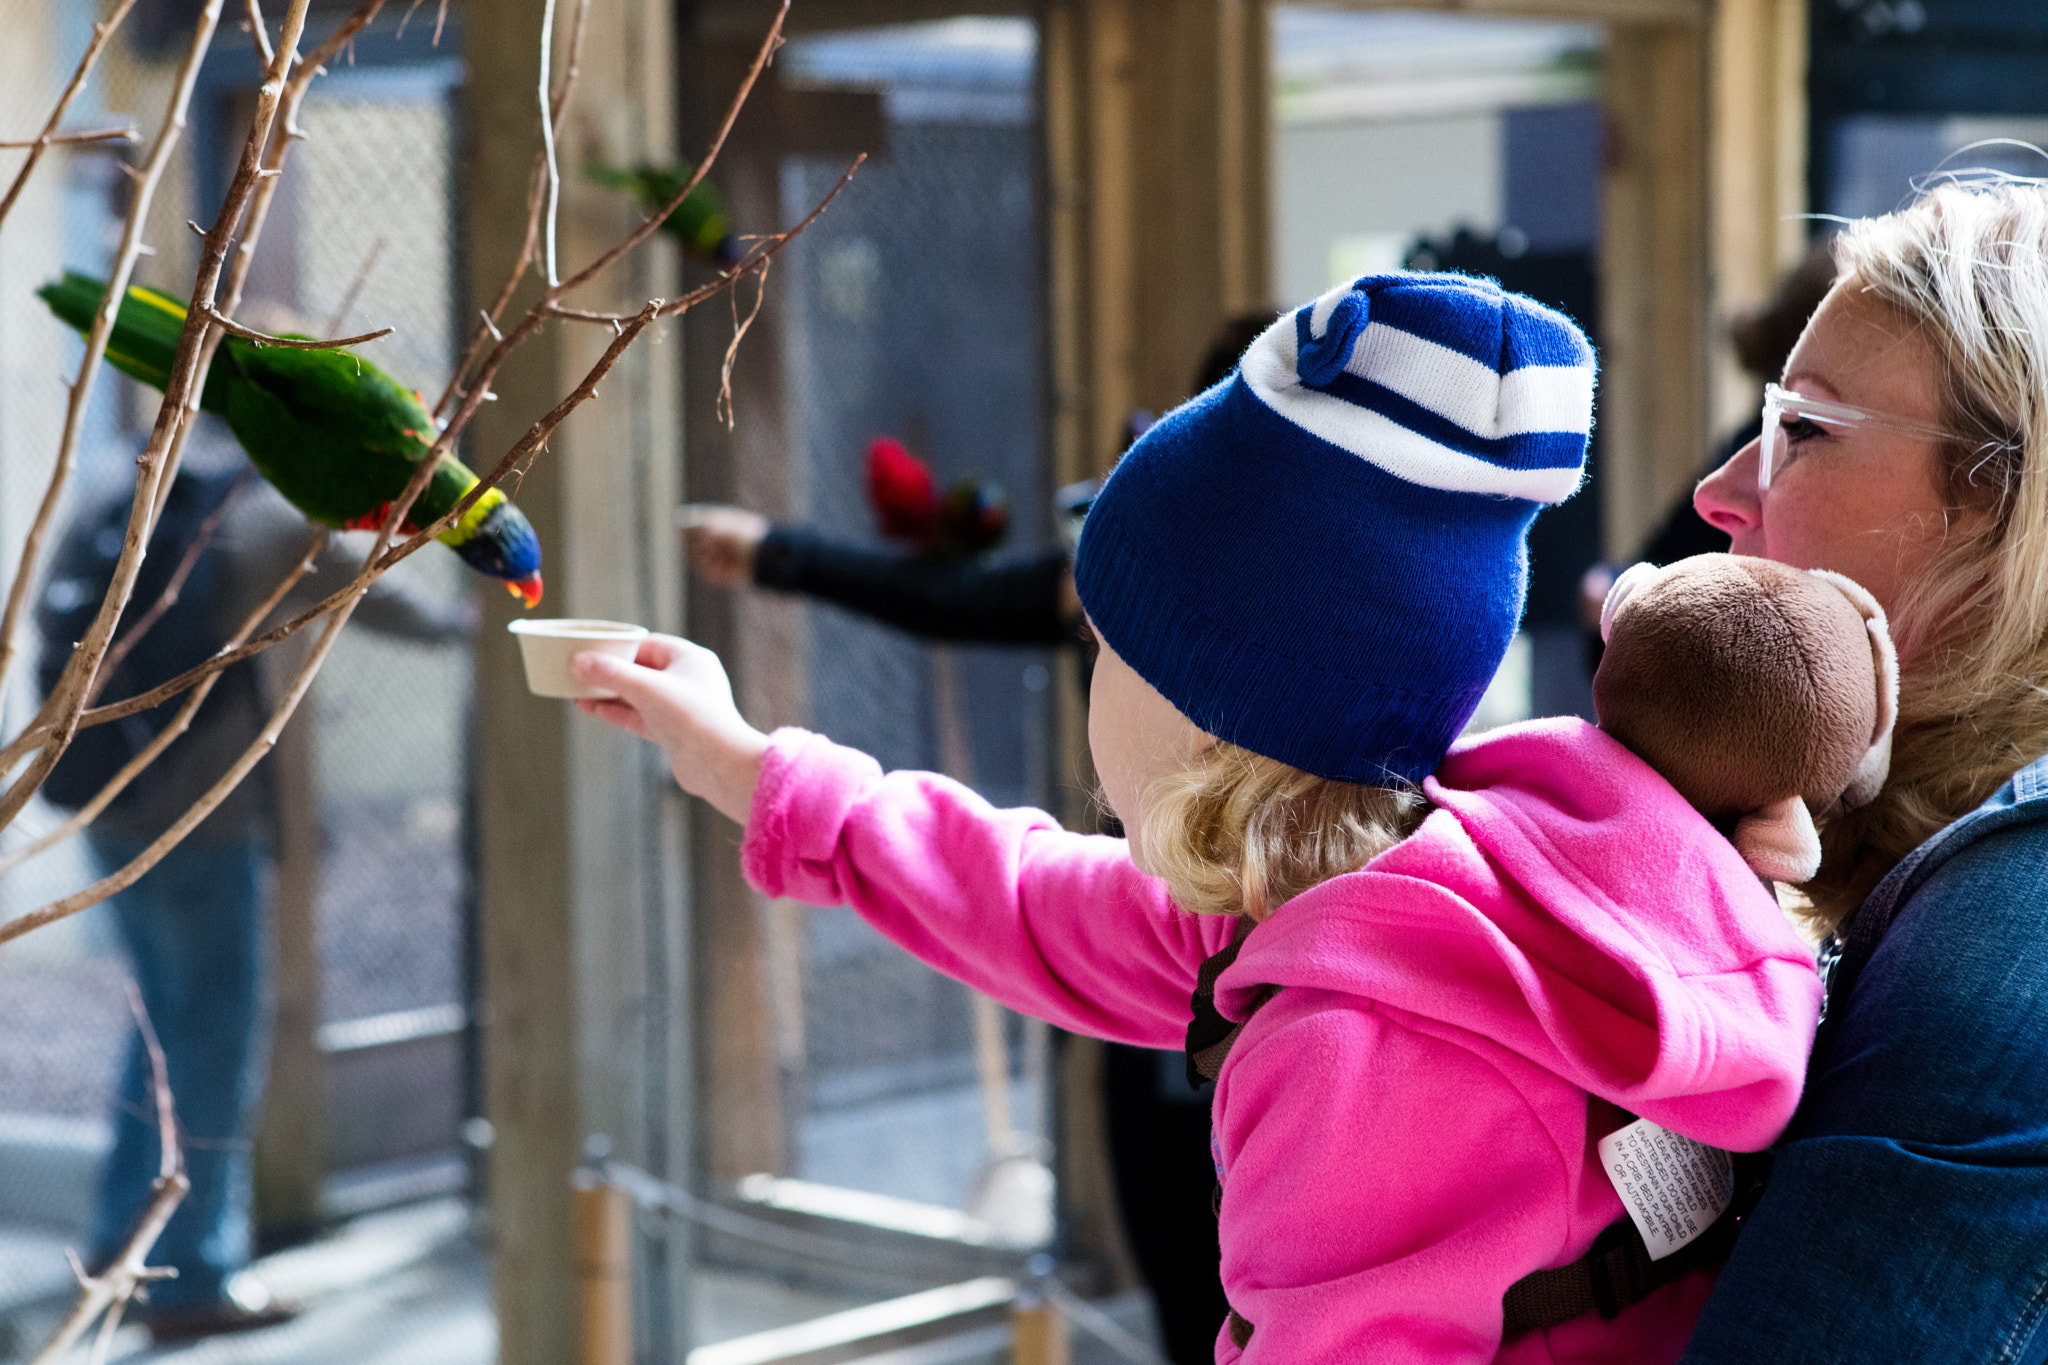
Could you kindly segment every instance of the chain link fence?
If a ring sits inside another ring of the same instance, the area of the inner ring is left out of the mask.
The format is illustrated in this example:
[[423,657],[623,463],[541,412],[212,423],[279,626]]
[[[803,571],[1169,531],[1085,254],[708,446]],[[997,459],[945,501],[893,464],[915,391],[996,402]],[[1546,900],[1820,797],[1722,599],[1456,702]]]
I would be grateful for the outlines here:
[[[797,91],[866,92],[879,101],[884,149],[810,232],[781,280],[792,473],[810,524],[839,541],[883,545],[865,485],[864,455],[872,438],[893,437],[930,465],[941,491],[965,481],[999,486],[1009,501],[1009,533],[995,556],[1023,556],[1049,547],[1053,533],[1042,429],[1041,265],[1036,222],[1035,28],[1027,19],[966,19],[804,36],[781,59],[782,79]],[[1003,1056],[1011,1094],[989,1095],[986,1051],[978,1071],[972,994],[891,946],[848,909],[803,912],[802,1068],[793,1144],[797,1177],[955,1208],[972,1203],[994,1157],[1046,1132],[1041,1026],[1005,1019]],[[808,611],[809,724],[893,767],[949,771],[1000,806],[1048,803],[1051,653],[1042,649],[927,645],[847,611],[819,604]],[[793,153],[780,161],[782,217],[794,222],[833,185],[846,159]]]
[[[324,1106],[323,1219],[462,1189],[468,1175],[460,1135],[469,1107],[466,824],[471,675],[467,570],[438,550],[409,560],[399,590],[408,623],[401,635],[379,634],[372,611],[346,630],[291,728],[312,761],[294,773],[269,762],[279,821],[302,809],[307,828],[276,832],[315,851],[316,971],[275,983],[280,997],[314,1005],[315,1094]],[[429,47],[430,22],[393,45],[394,12],[315,88],[300,117],[309,137],[296,149],[250,279],[243,319],[268,331],[396,330],[360,354],[432,396],[451,366],[459,307],[454,192],[459,36]],[[70,1280],[61,1248],[80,1244],[92,1207],[130,1021],[124,991],[131,967],[104,906],[0,949],[0,1360],[31,1348]],[[114,151],[51,153],[0,238],[0,549],[10,570],[59,444],[64,395],[82,348],[33,295],[66,267],[104,275],[128,189]],[[347,1254],[380,1258],[395,1277],[348,1334],[347,1360],[487,1360],[494,1351],[483,1259],[466,1241],[469,1213],[446,1199],[369,1220]],[[187,218],[205,222],[248,121],[254,66],[246,38],[224,23],[195,95],[191,125],[153,211],[139,280],[182,294],[192,278]],[[75,0],[0,0],[0,138],[34,134],[89,34],[95,7]],[[61,523],[128,490],[158,395],[103,371]],[[145,52],[130,32],[118,37],[66,124],[88,128],[133,121],[149,139],[161,117],[173,55]],[[100,872],[75,840],[0,876],[0,915],[12,916],[82,886]],[[193,1360],[325,1360],[318,1313],[300,1335],[184,1353]],[[277,1289],[320,1295],[333,1288],[335,1252],[292,1252],[271,1264]],[[223,427],[206,418],[187,459],[195,471],[237,465],[243,456]],[[20,728],[37,703],[32,656],[6,681],[5,729]],[[54,825],[63,814],[38,801],[5,839],[10,848]],[[116,1356],[144,1348],[138,1330],[124,1329]],[[0,179],[11,179],[20,154],[0,151]],[[367,536],[338,538],[361,554]]]

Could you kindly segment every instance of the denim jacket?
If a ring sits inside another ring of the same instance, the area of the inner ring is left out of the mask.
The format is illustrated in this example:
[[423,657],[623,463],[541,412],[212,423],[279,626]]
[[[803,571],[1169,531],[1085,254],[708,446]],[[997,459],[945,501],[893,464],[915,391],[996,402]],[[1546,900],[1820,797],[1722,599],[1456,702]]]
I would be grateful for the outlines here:
[[1989,801],[1922,844],[1884,879],[1846,926],[1802,1106],[1780,1147],[1770,1185],[1738,1241],[1683,1359],[1690,1365],[1818,1365],[1822,1362],[2037,1365],[2048,1357],[2048,1013],[2048,757],[2020,769]]

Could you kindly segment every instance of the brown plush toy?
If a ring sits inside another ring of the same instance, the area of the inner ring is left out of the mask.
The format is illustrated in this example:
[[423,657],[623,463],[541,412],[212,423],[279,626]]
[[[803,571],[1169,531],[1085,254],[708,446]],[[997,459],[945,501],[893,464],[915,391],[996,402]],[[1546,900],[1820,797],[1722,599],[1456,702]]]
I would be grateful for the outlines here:
[[1887,776],[1898,688],[1896,655],[1882,609],[1865,589],[1837,573],[1801,570],[1752,557],[1710,553],[1660,568],[1639,563],[1617,579],[1603,609],[1601,627],[1607,646],[1593,684],[1600,727],[1656,770],[1707,819],[1728,834],[1754,870],[1772,880],[1800,884],[1815,875],[1821,855],[1813,819],[1868,803]]

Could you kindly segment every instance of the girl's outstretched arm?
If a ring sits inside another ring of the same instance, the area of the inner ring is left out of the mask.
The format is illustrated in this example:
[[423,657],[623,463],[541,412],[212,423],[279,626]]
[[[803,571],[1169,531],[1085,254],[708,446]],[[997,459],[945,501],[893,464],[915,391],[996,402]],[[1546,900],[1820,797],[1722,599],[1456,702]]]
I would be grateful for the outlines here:
[[617,699],[577,701],[578,709],[657,744],[665,752],[678,785],[742,824],[746,823],[769,739],[745,721],[739,713],[722,663],[714,652],[686,640],[666,635],[651,635],[642,642],[632,663],[596,653],[582,653],[572,659],[572,669],[583,682],[619,693]]
[[931,773],[883,773],[871,758],[796,730],[765,737],[739,717],[722,666],[712,652],[669,636],[646,640],[635,664],[580,654],[577,676],[621,694],[617,700],[578,702],[578,707],[661,745],[681,786],[748,826],[743,855],[749,880],[766,893],[824,905],[848,905],[920,960],[1013,1006],[1076,1031],[1153,1047],[1178,1047],[1185,1031],[1195,973],[1203,959],[1230,942],[1232,921],[1178,911],[1160,882],[1133,867],[1125,841],[1070,833],[1039,811],[995,809],[969,789]]

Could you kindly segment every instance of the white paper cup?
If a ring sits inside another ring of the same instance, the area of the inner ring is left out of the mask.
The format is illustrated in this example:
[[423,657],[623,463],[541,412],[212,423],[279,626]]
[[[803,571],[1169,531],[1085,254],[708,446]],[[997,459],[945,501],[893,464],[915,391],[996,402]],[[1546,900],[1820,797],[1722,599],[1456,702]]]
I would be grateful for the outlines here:
[[570,670],[570,658],[581,652],[596,652],[626,660],[634,659],[640,642],[650,634],[646,628],[628,623],[590,619],[519,619],[511,622],[507,630],[519,637],[529,690],[540,697],[613,699],[617,693],[583,684]]

